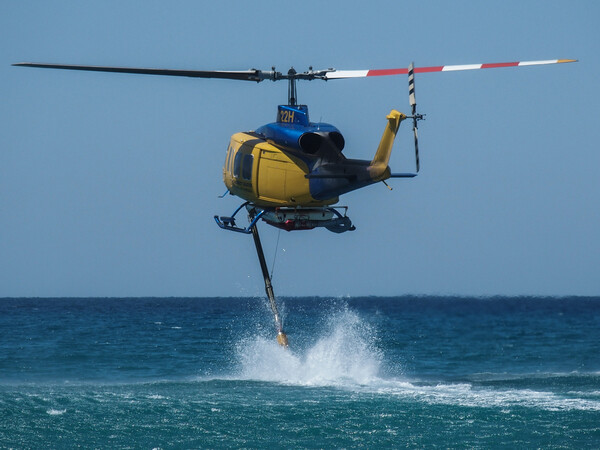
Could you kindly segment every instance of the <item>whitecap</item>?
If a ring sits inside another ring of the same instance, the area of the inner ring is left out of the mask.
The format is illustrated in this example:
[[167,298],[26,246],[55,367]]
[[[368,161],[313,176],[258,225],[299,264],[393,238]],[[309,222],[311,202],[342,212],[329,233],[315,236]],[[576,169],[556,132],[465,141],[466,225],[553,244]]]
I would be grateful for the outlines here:
[[377,393],[396,397],[404,397],[430,404],[456,405],[466,407],[500,408],[505,409],[515,407],[537,408],[550,411],[575,410],[600,411],[600,401],[582,398],[566,397],[557,393],[527,389],[500,389],[476,387],[468,383],[442,383],[431,385],[414,384],[410,382],[397,380],[380,380],[379,387],[375,388]]

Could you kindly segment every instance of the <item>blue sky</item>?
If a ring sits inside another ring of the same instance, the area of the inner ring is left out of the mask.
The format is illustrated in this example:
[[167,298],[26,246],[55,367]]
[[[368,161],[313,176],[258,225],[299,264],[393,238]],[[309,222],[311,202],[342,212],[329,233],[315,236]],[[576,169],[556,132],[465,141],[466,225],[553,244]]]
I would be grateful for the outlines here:
[[[233,197],[217,198],[225,189],[220,175],[228,139],[233,132],[251,130],[274,120],[277,104],[286,102],[287,84],[259,83],[44,70],[9,66],[19,61],[190,69],[307,68],[369,69],[405,67],[412,61],[421,66],[564,58],[580,59],[577,64],[420,75],[416,80],[417,102],[428,118],[420,124],[421,174],[414,180],[393,180],[391,193],[381,183],[341,197],[358,230],[340,235],[324,231],[281,233],[265,225],[260,227],[269,264],[276,254],[274,285],[276,294],[338,296],[422,294],[496,295],[600,295],[600,160],[599,143],[600,3],[593,1],[295,2],[7,1],[0,3],[0,121],[0,296],[263,296],[262,280],[251,237],[220,231],[213,222],[213,214],[229,214],[240,202]],[[408,112],[407,79],[402,76],[298,84],[299,101],[310,106],[311,118],[335,124],[345,136],[347,157],[372,159],[391,107]],[[413,171],[412,134],[404,123],[389,162],[394,172]]]

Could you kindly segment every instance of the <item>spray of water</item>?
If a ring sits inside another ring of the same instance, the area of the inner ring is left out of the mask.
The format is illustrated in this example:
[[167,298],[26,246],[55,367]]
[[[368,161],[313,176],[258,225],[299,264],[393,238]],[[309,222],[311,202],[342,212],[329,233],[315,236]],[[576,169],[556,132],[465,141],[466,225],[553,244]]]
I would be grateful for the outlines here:
[[237,347],[237,358],[239,365],[239,377],[243,379],[278,382],[289,384],[308,385],[361,385],[368,384],[378,377],[382,359],[380,352],[376,347],[374,333],[355,312],[345,310],[331,314],[322,331],[306,349],[284,349],[277,345],[273,339],[257,336],[243,340]]

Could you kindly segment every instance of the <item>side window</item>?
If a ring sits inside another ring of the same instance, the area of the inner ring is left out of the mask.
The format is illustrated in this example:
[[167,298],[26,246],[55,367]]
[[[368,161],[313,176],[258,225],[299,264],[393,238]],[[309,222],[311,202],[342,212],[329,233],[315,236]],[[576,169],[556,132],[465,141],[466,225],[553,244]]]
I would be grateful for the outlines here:
[[233,153],[233,149],[230,145],[228,148],[226,160],[226,171],[230,173],[231,173],[231,162]]
[[225,171],[230,173],[231,171],[231,162],[232,150],[231,146],[229,146],[227,151],[225,163],[224,168]]
[[244,156],[242,168],[242,178],[245,180],[251,180],[252,176],[253,156],[252,154],[246,154]]
[[237,179],[241,174],[241,170],[242,154],[238,149],[238,151],[235,156],[234,161],[233,170],[233,174]]

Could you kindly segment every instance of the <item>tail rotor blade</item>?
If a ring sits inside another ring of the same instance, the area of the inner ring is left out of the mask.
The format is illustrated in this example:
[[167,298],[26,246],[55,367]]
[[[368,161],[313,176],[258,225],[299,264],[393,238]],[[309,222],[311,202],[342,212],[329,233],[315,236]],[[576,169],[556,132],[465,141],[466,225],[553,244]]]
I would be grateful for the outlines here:
[[413,128],[414,136],[415,155],[416,165],[416,172],[419,172],[420,167],[419,158],[418,139],[418,134],[416,124]]
[[416,109],[415,85],[414,80],[414,64],[412,61],[408,69],[409,92],[409,102],[411,106],[413,116],[415,115]]

